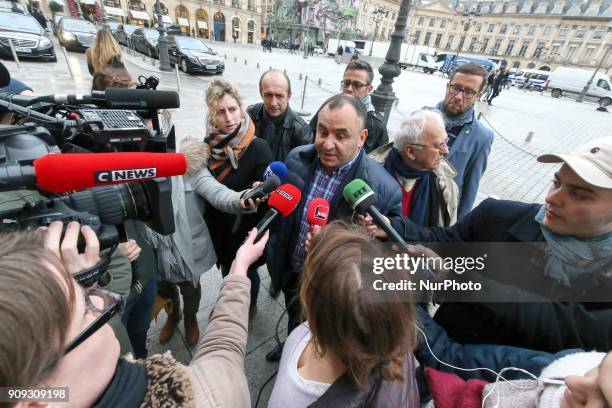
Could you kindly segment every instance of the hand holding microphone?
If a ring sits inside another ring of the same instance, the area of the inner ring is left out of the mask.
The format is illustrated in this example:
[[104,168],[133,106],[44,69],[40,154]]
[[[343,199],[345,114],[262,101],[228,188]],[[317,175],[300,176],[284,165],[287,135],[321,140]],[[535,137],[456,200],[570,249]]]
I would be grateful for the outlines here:
[[257,226],[257,235],[254,242],[257,242],[276,219],[280,216],[285,217],[291,214],[298,205],[301,199],[301,191],[296,187],[288,183],[287,183],[280,186],[270,194],[270,198],[268,200],[269,209],[263,217]]

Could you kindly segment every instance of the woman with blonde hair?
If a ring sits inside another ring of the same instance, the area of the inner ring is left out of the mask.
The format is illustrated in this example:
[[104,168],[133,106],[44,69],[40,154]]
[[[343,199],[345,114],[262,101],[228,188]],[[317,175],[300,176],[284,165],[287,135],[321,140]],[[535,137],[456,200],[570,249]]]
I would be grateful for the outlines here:
[[[232,82],[220,78],[212,81],[206,90],[205,96],[208,109],[207,122],[208,135],[205,140],[210,148],[209,170],[217,180],[234,191],[240,191],[251,188],[254,182],[261,179],[266,168],[273,160],[273,155],[266,141],[255,136],[255,127],[244,108],[242,99],[237,88]],[[223,276],[227,275],[236,252],[248,231],[256,225],[265,210],[262,205],[257,213],[236,215],[225,213],[213,208],[206,215],[206,219],[218,258],[217,264],[220,268]],[[251,316],[256,310],[256,304],[260,281],[256,268],[264,262],[260,262],[250,268],[248,276],[251,280]]]
[[93,75],[107,65],[116,66],[124,66],[121,48],[109,30],[103,28],[97,33],[94,45],[86,50],[88,69],[91,75]]

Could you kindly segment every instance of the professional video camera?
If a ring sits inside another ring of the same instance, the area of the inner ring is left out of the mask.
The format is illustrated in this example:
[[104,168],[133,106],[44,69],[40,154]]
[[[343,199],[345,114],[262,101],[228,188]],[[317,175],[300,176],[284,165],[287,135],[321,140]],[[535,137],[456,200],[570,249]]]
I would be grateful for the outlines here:
[[[0,209],[0,232],[8,230],[36,228],[58,220],[66,224],[72,220],[91,226],[99,236],[101,248],[108,248],[126,239],[123,221],[130,219],[145,221],[155,232],[166,235],[175,232],[171,196],[172,187],[169,176],[185,174],[184,156],[173,153],[175,147],[173,126],[160,126],[158,109],[178,108],[180,104],[177,92],[142,89],[110,89],[104,92],[94,92],[89,95],[54,95],[33,97],[0,93],[0,108],[13,114],[13,125],[0,125]],[[9,85],[10,76],[5,67],[0,63],[0,88]],[[24,194],[13,195],[24,189],[32,192],[31,198],[23,199]],[[143,115],[149,118],[150,126],[146,125]],[[18,206],[7,209],[11,202]]]

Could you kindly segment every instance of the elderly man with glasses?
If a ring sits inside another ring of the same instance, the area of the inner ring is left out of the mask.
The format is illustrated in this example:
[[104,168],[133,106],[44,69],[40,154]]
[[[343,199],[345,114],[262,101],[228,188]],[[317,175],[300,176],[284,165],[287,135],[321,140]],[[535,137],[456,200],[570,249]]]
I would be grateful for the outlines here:
[[414,113],[402,122],[393,142],[379,148],[370,153],[370,157],[380,162],[399,184],[402,191],[402,214],[417,224],[430,227],[437,226],[450,226],[456,222],[458,199],[458,188],[453,179],[457,173],[445,158],[449,151],[447,144],[449,140],[446,132],[441,114],[435,111],[421,110]]
[[480,97],[487,78],[487,73],[480,64],[468,63],[457,68],[451,75],[447,85],[445,99],[436,105],[436,109],[442,112],[449,139],[448,146],[448,159],[455,169],[457,173],[455,181],[459,189],[460,195],[458,211],[459,220],[471,210],[475,202],[481,178],[486,169],[488,158],[493,140],[493,132],[482,124],[475,116],[474,104]]
[[[356,60],[349,63],[346,68],[340,85],[343,93],[352,95],[362,101],[367,110],[366,127],[368,133],[363,149],[368,153],[379,147],[388,143],[388,135],[386,127],[381,114],[376,112],[371,102],[370,95],[373,90],[373,86],[374,72],[370,64],[364,61]],[[310,122],[310,126],[315,134],[317,128],[318,116],[318,111]]]

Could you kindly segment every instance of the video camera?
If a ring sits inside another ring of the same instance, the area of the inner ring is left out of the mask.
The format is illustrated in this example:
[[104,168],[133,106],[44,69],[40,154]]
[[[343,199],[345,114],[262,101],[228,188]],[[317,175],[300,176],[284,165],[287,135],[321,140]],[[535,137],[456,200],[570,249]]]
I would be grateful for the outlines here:
[[[51,95],[33,97],[0,93],[0,107],[14,115],[12,125],[0,125],[0,232],[36,228],[58,220],[66,224],[72,221],[91,226],[97,234],[102,248],[108,248],[126,239],[123,222],[130,219],[144,221],[155,231],[164,235],[173,233],[175,228],[171,196],[172,188],[169,176],[185,174],[185,167],[182,155],[168,153],[175,150],[174,125],[160,123],[158,109],[178,108],[180,104],[177,92],[145,89],[110,88],[104,92],[93,92],[89,95]],[[8,86],[11,76],[4,66],[0,63],[0,87]],[[73,183],[62,184],[62,180],[69,180],[74,176],[89,180],[75,188]],[[28,199],[23,199],[18,190],[34,190]],[[51,166],[47,157],[61,159]],[[83,161],[95,163],[83,170]],[[73,160],[81,165],[71,165]],[[151,124],[142,119],[147,117]]]

